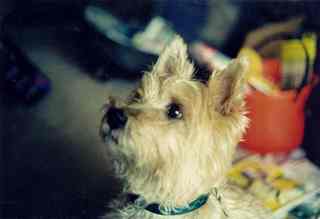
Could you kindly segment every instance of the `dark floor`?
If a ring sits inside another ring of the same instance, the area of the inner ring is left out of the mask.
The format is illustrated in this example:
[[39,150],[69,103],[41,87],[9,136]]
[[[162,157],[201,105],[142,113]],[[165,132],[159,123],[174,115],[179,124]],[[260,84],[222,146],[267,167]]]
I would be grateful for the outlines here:
[[100,110],[108,95],[125,96],[131,90],[135,83],[134,81],[114,80],[104,83],[98,82],[93,79],[77,65],[73,57],[68,55],[64,46],[47,31],[39,30],[35,31],[29,30],[19,36],[20,43],[30,57],[52,81],[52,92],[35,106],[29,107],[11,100],[10,96],[0,93],[3,102],[0,106],[3,124],[1,134],[3,138],[1,146],[4,159],[5,187],[4,201],[0,204],[4,213],[0,218],[73,218],[94,218],[100,214],[110,197],[118,191],[119,187],[115,180],[110,175],[110,163],[106,147],[100,140],[98,134],[98,126],[102,115]]

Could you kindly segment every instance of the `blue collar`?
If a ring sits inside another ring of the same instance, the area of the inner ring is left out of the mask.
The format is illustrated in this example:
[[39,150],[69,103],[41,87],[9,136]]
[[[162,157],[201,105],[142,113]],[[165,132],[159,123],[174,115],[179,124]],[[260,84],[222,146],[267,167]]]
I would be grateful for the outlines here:
[[153,203],[147,204],[145,199],[142,197],[138,195],[134,194],[129,194],[130,203],[131,202],[139,208],[142,208],[152,213],[165,216],[172,216],[186,214],[196,210],[200,208],[205,204],[207,203],[209,196],[209,194],[205,194],[200,196],[196,199],[185,206],[179,207],[172,207],[164,206],[158,203]]

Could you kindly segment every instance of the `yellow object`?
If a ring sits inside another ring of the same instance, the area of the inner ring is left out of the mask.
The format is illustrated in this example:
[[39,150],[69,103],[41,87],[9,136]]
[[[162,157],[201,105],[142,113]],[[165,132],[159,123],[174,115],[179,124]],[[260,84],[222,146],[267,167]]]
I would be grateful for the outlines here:
[[263,77],[263,69],[262,60],[260,56],[254,49],[248,48],[242,48],[239,53],[238,56],[241,57],[246,57],[249,62],[248,74],[246,74],[247,78],[248,79],[253,77],[255,78],[259,78]]
[[313,60],[315,59],[316,55],[316,46],[317,48],[316,41],[317,41],[316,34],[314,33],[307,33],[303,35],[302,40],[306,48],[310,59]]
[[280,178],[275,180],[272,182],[273,187],[279,190],[286,190],[293,189],[297,187],[298,187],[298,185],[295,181],[284,178]]
[[279,90],[279,88],[274,84],[270,81],[263,77],[253,77],[248,79],[249,84],[255,88],[256,89],[265,94],[272,95],[276,95]]
[[229,183],[230,182],[249,192],[259,199],[263,201],[264,206],[274,211],[280,208],[290,201],[294,200],[300,197],[305,193],[301,186],[298,182],[285,176],[284,171],[281,166],[271,162],[263,161],[257,157],[253,156],[245,159],[241,160],[234,164],[228,174]]
[[[282,87],[285,89],[293,89],[297,88],[301,85],[306,74],[308,74],[308,81],[310,81],[313,70],[313,66],[316,56],[316,35],[313,33],[304,33],[301,39],[294,39],[288,40],[283,42],[281,46],[282,73]],[[309,71],[305,73],[306,67],[306,54],[308,57],[309,63]]]
[[248,73],[247,71],[246,77],[246,81],[252,86],[263,93],[270,95],[274,94],[279,90],[277,86],[270,81],[265,78],[263,74],[263,65],[261,56],[253,49],[244,47],[246,48],[241,49],[238,55],[238,57],[244,57],[248,60],[249,64]]
[[316,35],[313,33],[305,33],[302,38],[302,40],[298,39],[294,39],[285,41],[282,45],[281,50],[281,58],[284,60],[288,60],[292,61],[299,60],[304,60],[306,55],[303,46],[304,45],[307,51],[310,60],[314,60],[316,56]]
[[310,81],[312,77],[312,74],[314,70],[313,68],[316,57],[317,45],[317,38],[315,33],[305,33],[302,38],[302,42],[303,42],[306,48],[309,58],[310,61],[309,64],[308,81]]
[[293,40],[288,40],[281,44],[281,57],[282,61],[300,61],[300,60],[304,61],[305,59],[305,52],[302,43],[300,39],[291,39]]

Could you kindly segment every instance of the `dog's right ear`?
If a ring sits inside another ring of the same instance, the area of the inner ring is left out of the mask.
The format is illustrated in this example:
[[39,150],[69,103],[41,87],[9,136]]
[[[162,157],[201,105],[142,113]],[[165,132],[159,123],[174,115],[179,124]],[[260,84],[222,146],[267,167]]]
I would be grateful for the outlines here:
[[245,83],[244,76],[247,71],[248,65],[247,59],[243,58],[239,58],[234,60],[223,70],[214,72],[209,80],[209,83],[208,83],[210,95],[212,96],[212,103],[215,110],[223,115],[227,115],[236,112],[240,112],[244,107],[244,89]]
[[194,71],[193,65],[188,59],[187,46],[181,37],[177,35],[164,49],[161,53],[157,61],[152,70],[152,73],[157,75],[160,80],[167,78],[171,76],[177,76],[183,78],[190,79]]

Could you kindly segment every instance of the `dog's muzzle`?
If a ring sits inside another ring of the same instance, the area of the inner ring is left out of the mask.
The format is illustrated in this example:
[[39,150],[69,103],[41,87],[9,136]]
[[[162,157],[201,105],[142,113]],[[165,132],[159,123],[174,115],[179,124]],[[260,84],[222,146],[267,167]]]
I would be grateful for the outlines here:
[[119,129],[124,128],[124,127],[126,124],[128,119],[126,115],[122,109],[114,107],[110,107],[106,114],[107,120],[108,126],[109,124],[110,129],[114,130],[115,129]]
[[106,138],[110,138],[117,143],[118,143],[119,131],[124,128],[126,124],[128,119],[125,113],[122,109],[114,107],[110,107],[104,116],[102,120],[102,121],[100,129],[100,134],[104,141]]

